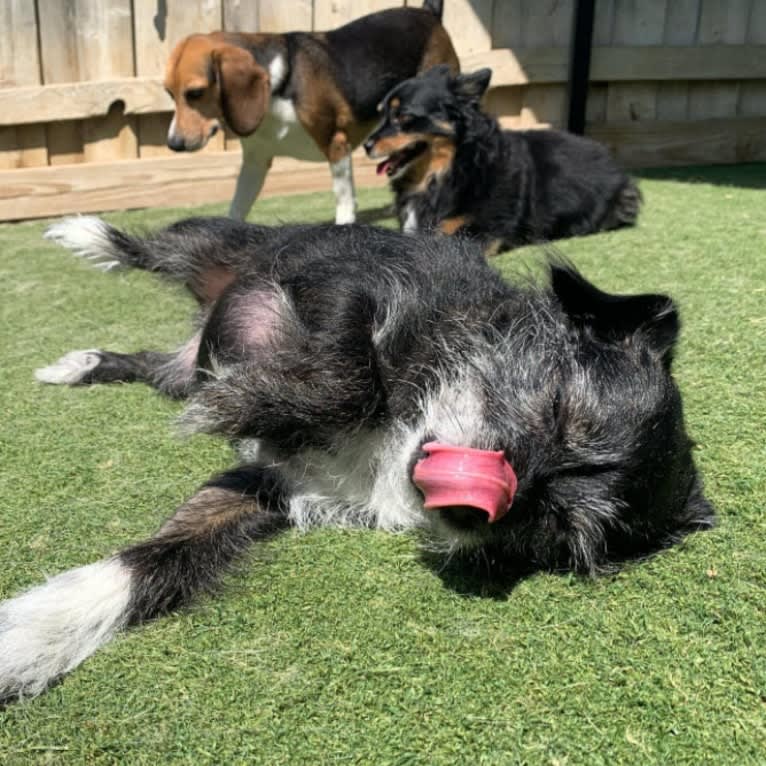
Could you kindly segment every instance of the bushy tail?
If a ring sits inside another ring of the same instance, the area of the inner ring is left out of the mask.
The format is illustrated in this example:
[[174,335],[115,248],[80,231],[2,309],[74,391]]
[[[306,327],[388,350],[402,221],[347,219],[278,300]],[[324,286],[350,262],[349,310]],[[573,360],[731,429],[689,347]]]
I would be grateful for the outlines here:
[[443,12],[443,0],[424,0],[423,8],[429,11],[440,20],[441,20]]
[[215,299],[222,289],[237,275],[259,267],[259,253],[265,246],[289,230],[243,223],[226,218],[202,217],[185,219],[146,236],[131,235],[94,216],[75,216],[66,218],[48,228],[44,237],[61,245],[104,271],[122,267],[135,268],[154,272],[183,283],[204,303]]
[[35,696],[75,668],[123,628],[149,620],[187,604],[195,595],[212,590],[224,572],[254,540],[266,538],[287,525],[279,478],[268,470],[246,467],[215,478],[179,508],[152,539],[129,548],[111,558],[58,575],[47,582],[0,604],[0,702]]
[[44,237],[68,249],[78,256],[84,258],[97,268],[106,271],[121,267],[127,267],[153,271],[167,271],[160,254],[148,246],[148,241],[142,238],[128,235],[95,216],[73,216],[47,227]]

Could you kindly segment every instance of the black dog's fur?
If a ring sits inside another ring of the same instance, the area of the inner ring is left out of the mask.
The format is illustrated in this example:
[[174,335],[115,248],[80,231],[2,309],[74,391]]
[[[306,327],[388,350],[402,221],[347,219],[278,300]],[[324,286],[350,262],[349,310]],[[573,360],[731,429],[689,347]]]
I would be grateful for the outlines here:
[[491,252],[526,244],[613,229],[635,223],[641,199],[637,186],[614,162],[605,147],[594,141],[556,130],[503,131],[496,120],[480,110],[480,100],[489,84],[492,70],[484,69],[469,75],[452,77],[446,67],[436,67],[399,85],[387,95],[382,105],[383,121],[364,144],[372,158],[389,157],[378,166],[390,174],[400,223],[408,232],[440,228],[449,234],[456,231],[476,237]]
[[[151,270],[187,284],[202,303],[202,328],[178,354],[75,352],[37,374],[42,381],[73,384],[142,380],[172,394],[191,397],[183,421],[194,429],[225,435],[239,447],[242,464],[208,482],[167,521],[153,539],[128,547],[112,559],[68,572],[0,606],[0,696],[39,694],[56,677],[72,669],[122,627],[162,615],[210,589],[248,545],[292,525],[351,524],[389,528],[423,527],[430,546],[449,556],[461,552],[523,567],[597,572],[613,561],[657,549],[713,522],[713,510],[703,495],[670,366],[680,324],[674,304],[664,295],[619,296],[601,292],[570,267],[552,265],[550,286],[511,286],[487,265],[478,247],[459,238],[418,238],[361,226],[265,228],[221,219],[191,219],[144,239],[131,237],[95,219],[72,219],[52,228],[49,236],[88,257]],[[518,491],[508,515],[490,525],[483,513],[460,507],[426,511],[410,477],[424,442],[433,441],[503,451],[518,475]]]

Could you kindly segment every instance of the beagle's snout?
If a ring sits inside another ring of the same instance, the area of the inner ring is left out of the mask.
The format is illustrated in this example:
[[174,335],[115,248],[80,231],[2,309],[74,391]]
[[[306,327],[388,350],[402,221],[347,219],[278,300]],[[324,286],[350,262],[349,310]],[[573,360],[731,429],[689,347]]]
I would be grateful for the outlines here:
[[167,146],[172,150],[176,152],[181,152],[186,150],[186,146],[183,137],[176,134],[168,134],[167,142]]

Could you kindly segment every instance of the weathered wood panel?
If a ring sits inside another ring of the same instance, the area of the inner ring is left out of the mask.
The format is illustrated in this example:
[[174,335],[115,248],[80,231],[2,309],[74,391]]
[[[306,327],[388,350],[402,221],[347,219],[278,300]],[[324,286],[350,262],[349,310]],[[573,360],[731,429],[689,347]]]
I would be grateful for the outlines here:
[[[42,73],[45,83],[59,83],[94,80],[103,80],[134,75],[131,5],[130,0],[101,0],[97,3],[86,0],[71,0],[65,4],[57,0],[37,0],[39,9]],[[124,119],[119,109],[112,109],[105,117],[80,123],[71,121],[48,127],[48,141],[51,164],[133,157],[137,156],[137,142],[135,122],[132,118]]]
[[[611,45],[656,46],[662,43],[665,24],[665,15],[667,7],[667,0],[615,0]],[[609,86],[607,94],[607,106],[606,113],[608,121],[639,120],[653,120],[656,116],[657,85],[653,83],[622,83]]]
[[[25,171],[0,171],[0,221],[61,215],[69,213],[157,206],[197,205],[215,202],[228,202],[231,198],[241,159],[236,152],[211,152],[202,154],[152,158],[140,161],[122,161],[111,163],[86,163],[78,166],[76,174],[64,166],[29,169]],[[323,163],[307,163],[279,157],[268,175],[261,197],[317,191],[330,192],[331,182],[329,167]],[[356,180],[360,186],[383,186],[387,181],[376,175],[374,163],[358,152],[354,158]]]
[[[758,45],[693,47],[689,46],[621,47],[595,47],[592,52],[591,79],[593,83],[651,81],[652,85],[666,80],[671,87],[691,81],[766,79],[766,45]],[[125,115],[171,112],[174,106],[164,90],[160,77],[133,77],[111,80],[79,82],[0,89],[0,126],[107,115],[116,101],[123,102]],[[461,57],[463,71],[473,71],[482,67],[491,67],[493,71],[492,83],[494,87],[528,85],[565,84],[568,76],[568,51],[560,47],[498,49]]]
[[259,12],[259,31],[266,32],[309,31],[312,29],[313,5],[312,0],[292,0],[288,2],[281,0],[258,0]]
[[488,51],[493,47],[492,37],[493,19],[493,0],[447,0],[444,4],[443,23],[451,37],[458,56],[464,56],[474,53]]
[[[750,0],[727,0],[723,3],[718,0],[701,0],[697,42],[701,46],[720,44],[737,44],[745,41]],[[689,96],[688,117],[692,119],[700,119],[731,116],[736,114],[739,97],[739,83],[712,82],[703,84],[697,83],[690,85]]]
[[223,28],[229,31],[254,32],[259,31],[259,3],[255,0],[223,0]]
[[766,161],[766,135],[763,118],[741,118],[713,119],[694,121],[662,121],[656,120],[603,123],[589,127],[588,134],[608,146],[618,160],[626,167],[650,167],[668,165],[710,164],[712,159],[717,163],[728,163]]
[[[695,42],[701,0],[670,0],[666,10],[663,38],[665,44],[692,46]],[[679,72],[677,82],[658,83],[656,98],[656,119],[673,120],[686,119],[688,114],[688,97],[689,89],[687,80],[695,78],[684,76],[689,73]],[[742,67],[741,71],[750,67]]]
[[405,6],[404,0],[314,0],[313,9],[313,28],[318,31],[333,29],[361,16],[389,8]]
[[[14,91],[18,86],[37,85],[41,80],[39,58],[37,22],[34,3],[24,0],[5,0],[0,6],[0,32],[3,41],[0,47],[0,93]],[[48,158],[45,130],[43,125],[16,126],[11,122],[8,127],[0,127],[0,168],[17,168],[47,164]]]
[[[738,109],[738,114],[742,116],[761,116],[766,117],[766,77],[763,82],[743,82],[740,86]],[[752,0],[747,27],[746,42],[753,44],[766,44],[766,3],[762,0]]]

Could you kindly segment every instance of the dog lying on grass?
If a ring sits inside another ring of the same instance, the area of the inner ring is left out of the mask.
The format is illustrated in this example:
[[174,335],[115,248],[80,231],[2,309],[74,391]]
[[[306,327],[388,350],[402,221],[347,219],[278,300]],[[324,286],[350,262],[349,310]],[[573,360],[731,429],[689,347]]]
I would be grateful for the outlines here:
[[382,102],[383,121],[363,144],[370,158],[379,159],[378,173],[388,173],[401,226],[407,233],[437,229],[447,234],[458,232],[479,239],[488,254],[534,242],[541,242],[634,225],[642,198],[633,181],[615,164],[605,147],[594,141],[556,130],[502,131],[496,119],[480,111],[480,100],[490,83],[491,69],[453,77],[446,67],[438,66],[393,88]]
[[0,605],[0,694],[6,699],[35,695],[86,659],[117,632],[175,610],[215,587],[223,572],[252,544],[293,526],[338,525],[423,530],[430,550],[512,565],[522,571],[567,568],[589,575],[621,559],[653,551],[714,522],[693,460],[671,364],[680,324],[674,303],[664,295],[621,296],[602,293],[568,265],[552,265],[549,286],[505,284],[474,245],[459,238],[419,238],[357,225],[269,228],[220,219],[188,219],[146,238],[132,237],[95,218],[71,218],[49,228],[48,237],[106,267],[121,265],[149,270],[185,284],[201,304],[201,328],[177,353],[76,351],[36,373],[41,382],[76,385],[138,380],[189,401],[181,421],[187,429],[224,435],[235,444],[240,465],[207,481],[153,536],[99,562],[68,571]]

